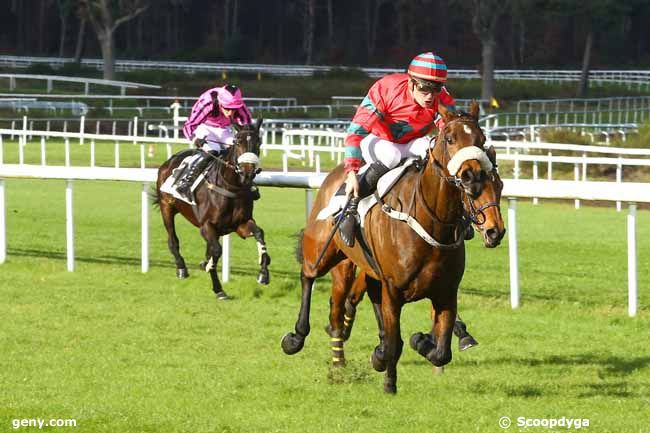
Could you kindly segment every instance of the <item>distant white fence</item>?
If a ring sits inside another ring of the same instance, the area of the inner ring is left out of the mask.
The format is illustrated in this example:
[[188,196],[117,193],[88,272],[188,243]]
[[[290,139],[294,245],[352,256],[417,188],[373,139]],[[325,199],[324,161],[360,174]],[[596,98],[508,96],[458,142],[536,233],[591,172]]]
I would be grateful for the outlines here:
[[89,94],[91,84],[96,85],[114,87],[120,88],[121,94],[125,95],[127,89],[160,89],[161,87],[157,85],[121,81],[97,79],[78,77],[70,77],[51,75],[14,74],[0,74],[0,79],[8,79],[10,92],[16,89],[16,80],[33,80],[46,81],[47,93],[51,93],[53,89],[53,82],[60,82],[76,83],[84,85],[84,94]]
[[[505,180],[503,195],[508,201],[508,220],[510,283],[510,298],[512,308],[518,308],[520,304],[519,270],[518,261],[516,208],[517,198],[529,198],[533,197],[596,200],[621,201],[628,202],[627,232],[628,276],[628,316],[636,316],[638,308],[636,225],[636,207],[639,202],[650,203],[650,184],[640,183],[576,182],[572,181],[524,180]],[[0,264],[5,262],[7,249],[6,235],[5,178],[10,177],[66,180],[66,235],[67,267],[68,271],[74,271],[74,219],[72,202],[73,198],[73,180],[119,180],[141,182],[143,186],[141,193],[141,270],[146,273],[149,268],[149,209],[150,205],[148,197],[149,185],[156,181],[156,169],[129,169],[16,165],[0,165]],[[325,174],[301,173],[280,173],[262,172],[256,180],[259,185],[306,188],[318,188],[324,179]],[[224,249],[222,275],[223,280],[227,281],[229,273],[229,250]],[[225,248],[230,244],[224,242]]]
[[[312,76],[316,74],[348,69],[361,70],[372,77],[378,77],[397,72],[404,72],[405,67],[393,68],[382,68],[334,66],[286,65],[264,64],[155,61],[116,60],[115,67],[117,71],[156,70],[182,71],[195,73],[202,72],[214,74],[222,72],[235,72],[257,74],[265,74],[279,76]],[[495,80],[539,80],[551,82],[579,81],[581,76],[581,70],[534,70],[496,69],[495,74]],[[622,83],[631,86],[650,88],[650,70],[591,70],[589,74],[590,82],[598,84],[607,82]],[[67,64],[72,64],[75,60],[71,58],[45,57],[0,56],[0,66],[19,68],[25,68],[38,64],[44,64],[54,68],[60,68]],[[481,79],[478,69],[449,69],[449,78],[468,79]],[[82,59],[81,65],[99,70],[103,69],[103,59]]]

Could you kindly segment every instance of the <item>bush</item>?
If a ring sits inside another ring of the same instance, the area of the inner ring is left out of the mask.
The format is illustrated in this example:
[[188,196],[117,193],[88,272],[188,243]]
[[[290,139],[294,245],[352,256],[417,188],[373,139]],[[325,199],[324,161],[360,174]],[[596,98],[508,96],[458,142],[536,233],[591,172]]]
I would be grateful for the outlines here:
[[579,133],[568,129],[558,128],[544,128],[540,130],[540,135],[543,142],[587,145],[592,144],[589,136],[583,135]]

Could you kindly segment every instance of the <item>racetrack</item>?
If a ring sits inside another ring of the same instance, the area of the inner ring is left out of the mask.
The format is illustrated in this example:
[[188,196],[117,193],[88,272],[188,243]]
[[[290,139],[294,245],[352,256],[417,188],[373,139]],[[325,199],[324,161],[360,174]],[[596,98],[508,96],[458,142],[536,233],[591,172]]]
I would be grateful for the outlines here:
[[[280,336],[293,328],[299,305],[298,265],[293,257],[294,235],[304,224],[304,195],[295,191],[265,188],[254,215],[265,232],[271,256],[271,285],[260,289],[255,283],[257,253],[254,241],[233,240],[231,281],[224,287],[236,300],[218,303],[211,294],[209,278],[191,267],[191,279],[177,281],[159,215],[152,211],[150,273],[140,273],[140,185],[121,182],[75,182],[76,272],[65,272],[65,229],[64,182],[7,179],[8,261],[0,267],[0,316],[4,318],[0,340],[4,352],[0,360],[0,431],[10,431],[13,418],[76,418],[77,428],[59,428],[55,431],[96,432],[437,432],[500,431],[499,418],[589,418],[591,432],[650,432],[645,414],[650,403],[650,358],[645,348],[650,335],[650,211],[638,211],[639,315],[627,318],[626,215],[611,208],[573,208],[573,203],[517,204],[522,307],[514,312],[509,306],[507,239],[495,250],[484,249],[477,238],[468,243],[468,270],[461,286],[460,311],[480,345],[466,352],[457,353],[443,375],[433,375],[429,364],[406,346],[399,367],[398,395],[383,395],[383,375],[374,372],[367,360],[378,338],[369,303],[362,302],[351,340],[346,344],[347,368],[330,370],[328,337],[321,329],[327,322],[328,282],[317,283],[312,309],[312,332],[303,351],[289,358],[280,351]],[[428,306],[422,302],[406,306],[402,318],[402,339],[429,327]],[[190,265],[200,262],[205,248],[195,228],[179,221],[181,249]],[[539,427],[529,431],[549,431]]]

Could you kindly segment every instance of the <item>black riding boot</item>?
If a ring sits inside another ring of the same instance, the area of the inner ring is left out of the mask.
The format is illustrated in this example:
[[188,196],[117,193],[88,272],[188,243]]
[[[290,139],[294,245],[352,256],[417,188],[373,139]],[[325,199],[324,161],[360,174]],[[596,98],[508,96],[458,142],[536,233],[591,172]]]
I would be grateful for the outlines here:
[[200,173],[206,169],[211,159],[210,155],[206,152],[201,151],[198,158],[193,161],[192,164],[184,174],[182,178],[177,181],[176,186],[176,191],[181,195],[189,199],[190,199],[191,187]]
[[343,217],[344,219],[341,223],[339,228],[341,237],[347,246],[353,247],[355,241],[356,229],[359,219],[357,208],[359,202],[362,198],[366,197],[375,191],[378,181],[383,175],[389,171],[389,168],[379,161],[374,161],[368,168],[359,178],[359,197],[351,197],[346,213]]

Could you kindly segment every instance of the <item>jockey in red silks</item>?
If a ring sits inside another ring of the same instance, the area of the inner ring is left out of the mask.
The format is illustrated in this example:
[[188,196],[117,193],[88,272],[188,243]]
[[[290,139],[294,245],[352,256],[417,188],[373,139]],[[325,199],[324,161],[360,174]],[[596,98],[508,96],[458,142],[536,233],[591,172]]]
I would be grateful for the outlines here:
[[226,86],[213,88],[202,93],[193,107],[190,115],[183,128],[183,133],[187,139],[191,140],[197,148],[201,148],[204,151],[199,153],[181,179],[177,180],[176,187],[177,192],[185,197],[189,195],[191,186],[199,175],[207,166],[210,160],[208,152],[218,155],[224,153],[234,142],[235,134],[232,125],[236,124],[241,126],[252,123],[252,115],[243,100],[241,90],[233,85],[224,85]]
[[[357,206],[360,199],[367,196],[375,190],[380,177],[389,170],[397,166],[403,158],[411,156],[425,156],[429,145],[428,135],[436,126],[440,131],[444,126],[444,122],[438,111],[439,104],[444,104],[450,111],[455,111],[455,101],[444,86],[447,78],[447,67],[442,58],[429,51],[416,56],[409,65],[407,72],[388,75],[375,82],[358,108],[347,131],[345,154],[345,167],[347,174],[345,185],[345,195],[352,195],[346,215],[340,225],[341,237],[348,246],[353,247],[358,216]],[[357,172],[364,163],[370,165],[358,180]]]

